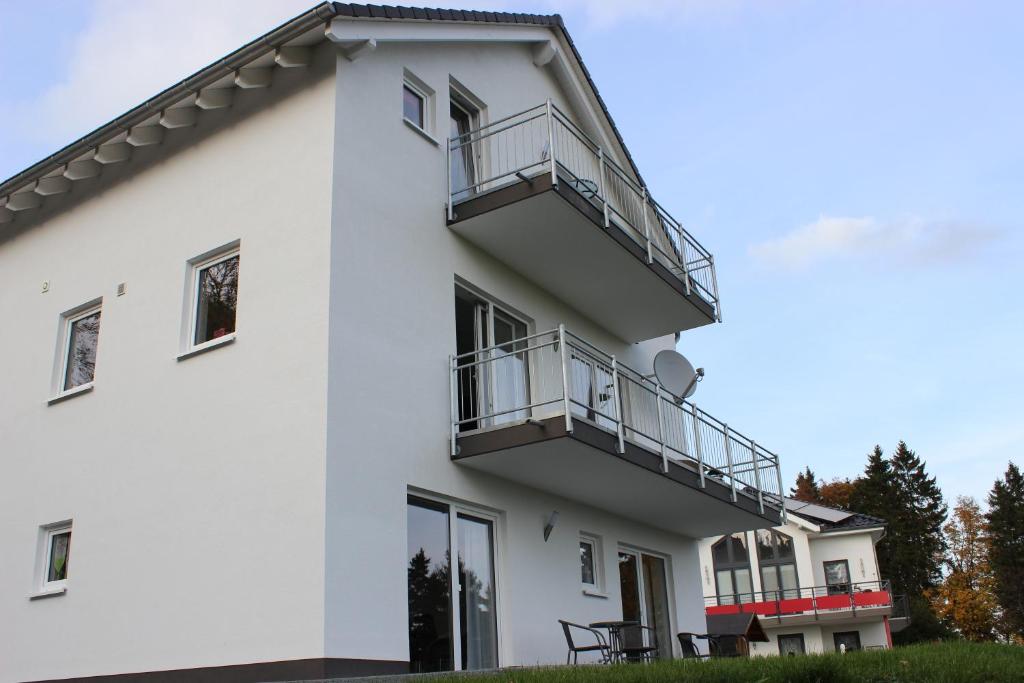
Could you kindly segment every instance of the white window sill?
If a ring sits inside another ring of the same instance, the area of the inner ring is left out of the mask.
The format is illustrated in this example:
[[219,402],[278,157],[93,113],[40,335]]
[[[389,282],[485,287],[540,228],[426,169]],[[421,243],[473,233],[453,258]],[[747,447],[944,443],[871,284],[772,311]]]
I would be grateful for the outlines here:
[[39,591],[29,595],[29,600],[34,600],[62,595],[64,595],[67,591],[67,586],[57,586],[42,589]]
[[236,339],[235,333],[229,334],[193,347],[186,351],[181,353],[177,356],[177,360],[181,361],[217,348],[234,343]]
[[436,146],[440,146],[440,142],[422,128],[407,118],[403,118],[403,122],[410,128],[422,136],[422,137]]
[[48,405],[52,405],[76,396],[90,392],[93,390],[94,386],[93,382],[89,382],[70,389],[66,390],[47,400]]
[[583,595],[591,597],[599,598],[604,599],[608,599],[608,595],[606,593],[589,588],[583,588],[582,591]]

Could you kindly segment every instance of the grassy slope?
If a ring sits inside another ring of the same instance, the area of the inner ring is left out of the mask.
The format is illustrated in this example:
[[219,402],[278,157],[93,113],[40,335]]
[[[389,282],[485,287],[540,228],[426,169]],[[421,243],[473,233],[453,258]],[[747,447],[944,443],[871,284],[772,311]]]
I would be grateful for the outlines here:
[[1024,647],[951,642],[947,643],[910,646],[888,651],[855,652],[844,655],[838,654],[722,660],[706,662],[682,661],[661,662],[650,665],[591,666],[572,668],[564,667],[505,671],[491,676],[461,676],[450,679],[460,683],[506,681],[521,683],[580,683],[587,681],[637,683],[981,683],[1024,682]]

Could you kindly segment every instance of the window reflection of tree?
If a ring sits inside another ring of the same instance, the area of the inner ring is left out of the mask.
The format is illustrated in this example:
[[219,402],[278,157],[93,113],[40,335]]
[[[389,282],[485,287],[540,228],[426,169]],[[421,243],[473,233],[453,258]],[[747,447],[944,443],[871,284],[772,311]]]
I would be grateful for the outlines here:
[[446,551],[444,562],[440,564],[433,564],[422,547],[410,560],[408,569],[409,607],[410,657],[415,672],[445,671],[453,669],[451,656],[450,573],[450,554]]
[[64,389],[69,389],[93,381],[100,324],[100,311],[73,322],[71,326],[71,335],[67,370]]
[[235,256],[201,270],[199,288],[199,309],[197,313],[196,338],[195,343],[200,343],[229,334],[235,330],[235,319],[238,291],[239,257]]
[[[409,606],[410,659],[414,673],[453,670],[451,632],[450,553],[446,551],[443,564],[433,564],[425,549],[421,548],[410,560],[408,570]],[[473,569],[467,569],[461,557],[457,563],[461,588],[460,605],[463,616],[463,647],[465,655],[467,597],[473,596],[472,604],[477,611],[488,614],[487,619],[492,622],[494,611],[494,586],[490,580],[482,580]],[[474,644],[481,649],[480,656],[483,661],[496,661],[491,645],[492,639],[485,639]]]

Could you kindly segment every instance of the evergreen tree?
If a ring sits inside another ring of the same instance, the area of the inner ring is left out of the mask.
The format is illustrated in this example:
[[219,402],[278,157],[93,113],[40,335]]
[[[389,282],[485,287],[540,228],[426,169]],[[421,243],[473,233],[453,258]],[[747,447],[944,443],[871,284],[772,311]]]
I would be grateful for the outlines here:
[[790,492],[790,497],[800,501],[811,503],[820,503],[820,490],[814,474],[808,465],[803,472],[798,473],[795,485]]
[[876,547],[881,575],[891,580],[894,592],[907,594],[912,626],[896,635],[896,639],[904,643],[941,637],[947,633],[935,614],[926,593],[940,582],[944,544],[942,529],[947,509],[934,478],[927,475],[922,461],[901,441],[892,457],[886,460],[879,445],[870,453],[863,476],[856,481],[850,500],[852,510],[884,519],[887,523],[886,534]]
[[855,486],[850,496],[850,502],[851,510],[879,517],[888,520],[892,510],[893,501],[892,496],[895,484],[890,463],[884,456],[880,446],[876,445],[868,457],[868,461],[863,475],[856,480]]
[[994,589],[1001,611],[1001,621],[1009,635],[1024,640],[1024,477],[1016,465],[1010,462],[1003,478],[996,480],[988,498],[989,510],[987,517],[989,534],[991,543],[989,559],[994,581]]

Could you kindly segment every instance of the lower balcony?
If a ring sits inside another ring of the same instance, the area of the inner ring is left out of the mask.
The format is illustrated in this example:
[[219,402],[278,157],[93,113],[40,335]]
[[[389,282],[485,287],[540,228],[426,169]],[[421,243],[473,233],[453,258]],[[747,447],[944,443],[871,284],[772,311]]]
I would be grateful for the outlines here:
[[888,580],[856,583],[839,587],[831,585],[705,597],[706,614],[710,616],[745,613],[754,613],[767,626],[779,624],[793,625],[825,620],[848,620],[860,617],[893,616],[894,601]]
[[451,358],[451,457],[456,463],[663,529],[697,538],[741,530],[775,526],[785,521],[778,457],[689,402],[671,394],[653,380],[562,328],[517,339]]

